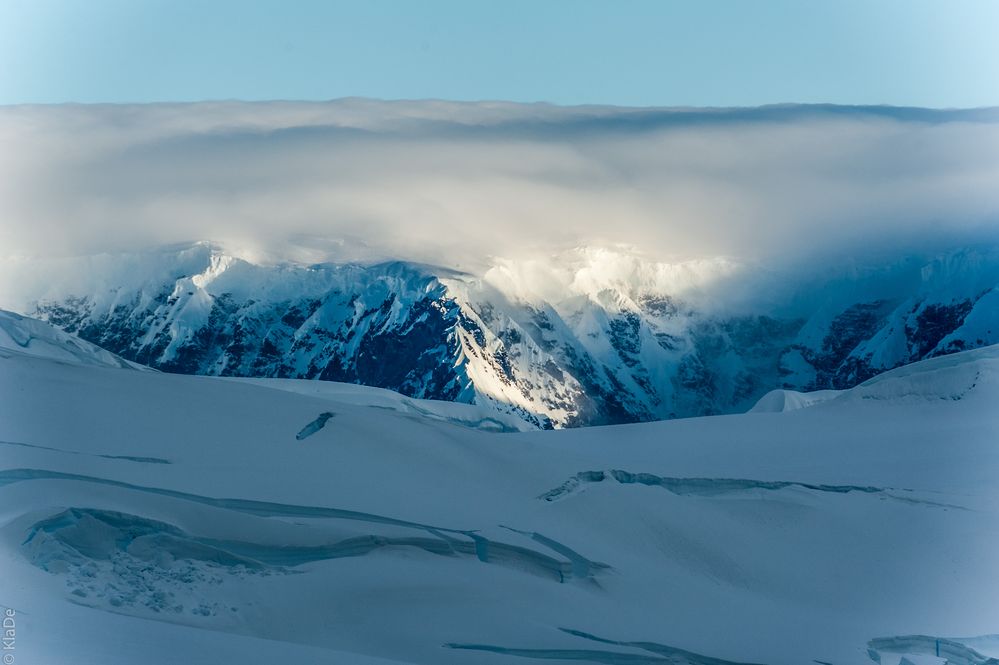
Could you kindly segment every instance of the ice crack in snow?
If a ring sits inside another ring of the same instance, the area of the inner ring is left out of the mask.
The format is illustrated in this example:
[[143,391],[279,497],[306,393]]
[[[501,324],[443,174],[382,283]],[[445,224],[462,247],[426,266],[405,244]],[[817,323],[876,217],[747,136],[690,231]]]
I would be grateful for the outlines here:
[[301,441],[311,436],[322,429],[330,419],[336,415],[332,412],[323,412],[314,420],[301,429],[296,435],[296,439]]
[[80,455],[115,460],[122,460],[140,463],[163,464],[172,464],[170,460],[154,457],[123,455],[115,455],[74,451],[59,448],[21,442],[7,441],[0,440],[0,445],[14,446],[55,452],[72,455]]
[[565,545],[537,533],[506,529],[529,537],[566,560],[524,546],[492,540],[469,530],[440,527],[368,513],[334,508],[275,503],[241,499],[207,497],[173,490],[141,486],[125,482],[77,474],[37,469],[8,469],[0,472],[0,486],[31,480],[66,480],[94,483],[169,497],[262,517],[287,517],[343,519],[413,529],[429,534],[431,538],[419,537],[397,538],[374,534],[344,540],[322,548],[306,547],[284,548],[277,554],[255,545],[205,539],[203,543],[227,551],[238,551],[243,558],[281,565],[297,565],[310,561],[365,554],[378,548],[393,545],[406,545],[418,547],[434,554],[475,556],[484,563],[507,565],[517,569],[524,569],[561,582],[577,579],[592,579],[594,574],[610,567],[606,564],[589,560]]
[[581,631],[565,628],[559,628],[563,633],[602,644],[640,649],[652,655],[593,649],[568,649],[514,648],[483,644],[461,643],[446,643],[447,648],[488,652],[504,655],[543,660],[571,660],[609,665],[655,664],[680,665],[753,665],[713,657],[654,642],[637,641],[633,642],[612,640]]

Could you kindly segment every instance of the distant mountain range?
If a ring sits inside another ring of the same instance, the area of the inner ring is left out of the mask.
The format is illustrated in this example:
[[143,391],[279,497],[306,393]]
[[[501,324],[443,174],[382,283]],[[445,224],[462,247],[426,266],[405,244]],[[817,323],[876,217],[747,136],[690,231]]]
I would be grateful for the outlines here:
[[142,252],[18,265],[17,295],[0,306],[41,318],[125,358],[169,372],[211,375],[304,378],[356,383],[391,389],[412,397],[480,404],[543,428],[619,423],[744,411],[772,388],[807,390],[851,387],[882,371],[922,359],[999,342],[999,251],[973,248],[870,265],[851,265],[803,276],[717,259],[671,264],[651,262],[620,251],[581,248],[543,261],[499,262],[480,277],[403,261],[365,265],[256,265],[201,243]]

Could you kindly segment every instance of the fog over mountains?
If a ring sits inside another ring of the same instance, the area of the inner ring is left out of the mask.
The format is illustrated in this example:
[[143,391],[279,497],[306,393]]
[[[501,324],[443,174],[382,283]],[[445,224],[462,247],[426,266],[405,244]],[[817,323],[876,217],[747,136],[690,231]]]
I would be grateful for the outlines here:
[[576,247],[638,246],[654,262],[723,256],[774,261],[821,252],[851,253],[871,245],[909,245],[995,233],[999,199],[999,111],[792,105],[742,109],[665,109],[423,101],[403,102],[346,99],[323,103],[272,102],[127,105],[16,106],[0,108],[0,254],[24,256],[69,255],[139,249],[162,244],[204,239],[222,241],[251,260],[300,261],[408,260],[475,272],[489,268],[489,257],[536,258]]
[[531,661],[577,663],[987,665],[998,662],[999,507],[999,111],[789,105],[746,109],[659,109],[345,99],[326,103],[221,103],[0,108],[0,567],[0,606],[17,627],[17,663],[298,663],[503,665]]
[[0,307],[43,318],[131,360],[173,372],[335,380],[388,388],[409,396],[482,404],[538,428],[617,423],[744,411],[770,389],[848,388],[882,371],[916,360],[997,342],[999,111],[790,105],[743,109],[660,109],[346,99],[323,103],[235,103],[13,107],[0,108]]

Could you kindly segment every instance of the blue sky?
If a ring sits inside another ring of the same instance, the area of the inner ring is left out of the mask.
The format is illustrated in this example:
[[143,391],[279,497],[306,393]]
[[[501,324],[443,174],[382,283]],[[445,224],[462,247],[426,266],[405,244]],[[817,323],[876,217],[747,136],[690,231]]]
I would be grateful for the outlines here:
[[523,0],[484,1],[294,0],[3,0],[0,4],[0,103],[188,101],[210,99],[328,99],[342,97],[480,99],[633,105],[752,105],[780,102],[820,102],[965,107],[999,105],[999,3],[988,0],[903,0],[655,1]]

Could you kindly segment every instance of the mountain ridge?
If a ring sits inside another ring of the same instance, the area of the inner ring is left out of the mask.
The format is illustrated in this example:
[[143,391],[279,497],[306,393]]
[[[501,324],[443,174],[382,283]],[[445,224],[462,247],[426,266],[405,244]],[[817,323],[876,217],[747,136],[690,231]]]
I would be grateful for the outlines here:
[[749,410],[769,390],[843,389],[907,362],[999,342],[999,260],[994,249],[971,248],[930,257],[906,257],[894,264],[842,271],[838,280],[812,280],[789,286],[788,274],[768,274],[725,258],[673,264],[651,262],[619,250],[581,248],[547,261],[500,261],[480,276],[400,260],[368,264],[256,265],[204,242],[134,254],[82,259],[32,293],[27,287],[19,308],[131,360],[170,372],[231,376],[322,379],[390,388],[407,396],[487,405],[499,413],[515,415],[540,428],[631,422]]
[[[770,412],[552,432],[512,431],[475,406],[413,400],[377,389],[317,381],[209,378],[91,366],[18,351],[24,346],[0,338],[1,371],[0,465],[0,567],[10,580],[3,603],[16,610],[18,657],[37,663],[70,663],[91,639],[88,663],[393,663],[461,665],[526,661],[681,663],[703,665],[901,662],[934,662],[934,653],[956,654],[951,661],[983,665],[999,653],[999,641],[991,636],[999,611],[989,589],[999,588],[994,552],[999,541],[999,447],[999,345],[907,365],[818,404],[770,404]],[[17,322],[55,340],[62,336],[44,323]],[[110,634],[130,636],[122,640],[92,639]]]

